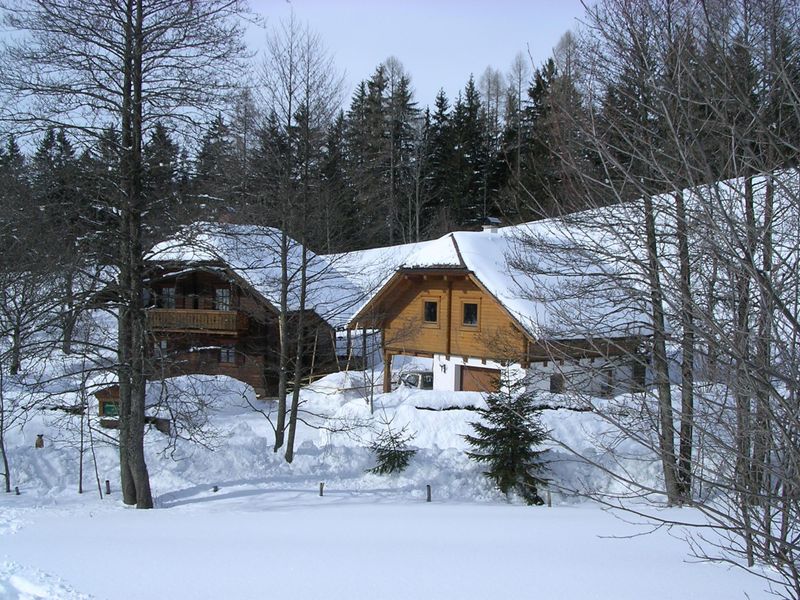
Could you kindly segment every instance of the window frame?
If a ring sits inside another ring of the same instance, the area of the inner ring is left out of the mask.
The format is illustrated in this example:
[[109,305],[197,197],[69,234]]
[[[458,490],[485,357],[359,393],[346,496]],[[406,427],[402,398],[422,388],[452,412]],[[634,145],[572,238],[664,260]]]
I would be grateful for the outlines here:
[[237,356],[236,347],[232,345],[219,346],[219,351],[218,360],[220,364],[237,365]]
[[[481,326],[481,302],[479,298],[465,298],[460,301],[461,307],[461,311],[460,328],[469,331],[479,331]],[[473,324],[469,324],[465,322],[466,313],[465,315],[466,305],[475,305],[476,315],[475,314],[476,322]]]
[[[233,310],[233,294],[230,287],[214,287],[214,300],[213,302],[214,310],[225,311],[229,311]],[[223,297],[225,308],[219,308],[223,303],[219,301],[221,296]]]
[[[422,326],[428,328],[439,328],[441,321],[441,298],[434,296],[422,296],[422,316],[421,318]],[[436,321],[430,321],[426,320],[426,306],[429,302],[436,306]]]
[[177,293],[176,286],[172,286],[165,286],[160,288],[158,296],[158,302],[159,308],[172,309],[177,309]]
[[167,339],[160,339],[154,341],[153,348],[153,353],[154,357],[158,360],[163,360],[167,356],[168,350],[168,343]]

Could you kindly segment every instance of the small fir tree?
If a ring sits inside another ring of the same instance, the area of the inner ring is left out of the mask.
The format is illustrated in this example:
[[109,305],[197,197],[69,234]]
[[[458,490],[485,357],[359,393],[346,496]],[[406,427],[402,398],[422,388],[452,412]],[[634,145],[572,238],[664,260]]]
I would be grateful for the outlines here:
[[368,472],[381,475],[404,471],[418,450],[407,447],[414,438],[414,434],[408,432],[406,427],[399,429],[392,429],[390,420],[386,420],[384,424],[384,429],[376,437],[370,445],[371,450],[376,456],[376,466],[366,471]]
[[471,423],[475,434],[463,436],[473,450],[466,453],[472,460],[489,465],[484,474],[508,497],[515,492],[529,504],[540,505],[544,502],[537,491],[539,487],[546,484],[547,480],[538,475],[546,468],[542,457],[544,451],[537,449],[546,438],[547,432],[540,420],[541,409],[535,406],[535,392],[526,390],[524,381],[513,378],[509,369],[503,369],[498,390],[487,395],[487,408],[478,410],[481,421]]

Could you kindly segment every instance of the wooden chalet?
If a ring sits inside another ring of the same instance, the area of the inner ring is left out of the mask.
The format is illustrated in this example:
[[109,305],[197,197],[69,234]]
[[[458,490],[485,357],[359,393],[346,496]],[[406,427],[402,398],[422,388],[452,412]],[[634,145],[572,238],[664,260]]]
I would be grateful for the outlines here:
[[630,314],[630,324],[618,324],[613,332],[557,337],[542,335],[541,321],[552,317],[553,308],[527,298],[518,284],[524,275],[516,272],[508,258],[518,230],[511,228],[490,228],[481,232],[456,232],[434,241],[407,247],[409,251],[398,263],[395,271],[349,322],[350,328],[373,327],[383,331],[384,391],[390,391],[392,376],[392,360],[397,354],[431,358],[435,390],[487,391],[496,386],[503,366],[525,369],[540,389],[558,392],[569,386],[600,394],[632,386],[644,377],[640,363],[632,359],[643,338],[636,316]]
[[[280,231],[252,226],[201,224],[179,238],[161,243],[154,248],[147,260],[146,305],[149,350],[148,377],[154,379],[193,374],[226,375],[253,386],[258,398],[276,395],[280,357],[279,325],[280,287]],[[297,329],[302,323],[304,347],[301,370],[306,381],[336,369],[336,327],[346,321],[347,313],[341,313],[359,292],[319,257],[306,250],[308,278],[305,310],[300,311],[297,261],[303,250],[296,241],[289,240],[290,248],[288,260],[291,277],[287,297],[288,332],[293,355]],[[112,417],[114,399],[99,395],[101,403]]]

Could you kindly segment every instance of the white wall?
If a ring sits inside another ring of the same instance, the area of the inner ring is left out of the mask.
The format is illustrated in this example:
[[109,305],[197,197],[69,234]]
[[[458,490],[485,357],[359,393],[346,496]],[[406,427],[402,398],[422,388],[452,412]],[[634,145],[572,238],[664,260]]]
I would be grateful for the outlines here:
[[[526,373],[529,388],[548,392],[550,388],[550,379],[553,374],[560,373],[564,376],[565,389],[595,395],[618,394],[634,390],[636,386],[633,380],[633,370],[630,357],[611,357],[605,358],[538,362],[532,363]],[[432,368],[434,375],[434,390],[447,391],[458,391],[460,383],[460,369],[463,365],[474,367],[496,369],[502,369],[503,365],[493,361],[451,356],[448,360],[444,355],[434,355]],[[522,367],[516,363],[510,367],[522,373]]]
[[[444,355],[436,354],[433,360],[434,386],[434,390],[447,391],[458,391],[460,388],[460,367],[466,366],[490,369],[501,369],[504,367],[500,363],[489,360],[483,361],[482,359],[458,357],[451,355],[449,359]],[[513,364],[511,368],[522,371],[521,367],[517,364]]]

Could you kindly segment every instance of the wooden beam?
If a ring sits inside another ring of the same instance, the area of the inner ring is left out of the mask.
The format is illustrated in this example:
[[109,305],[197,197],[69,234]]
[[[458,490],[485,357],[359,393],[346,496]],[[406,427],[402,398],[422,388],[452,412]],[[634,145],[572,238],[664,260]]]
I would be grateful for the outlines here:
[[445,353],[448,357],[448,361],[451,352],[452,324],[452,281],[447,281],[447,310],[446,314],[447,318],[446,333],[446,349]]
[[383,384],[383,392],[386,393],[391,392],[391,370],[392,354],[388,352],[384,352],[384,361]]

